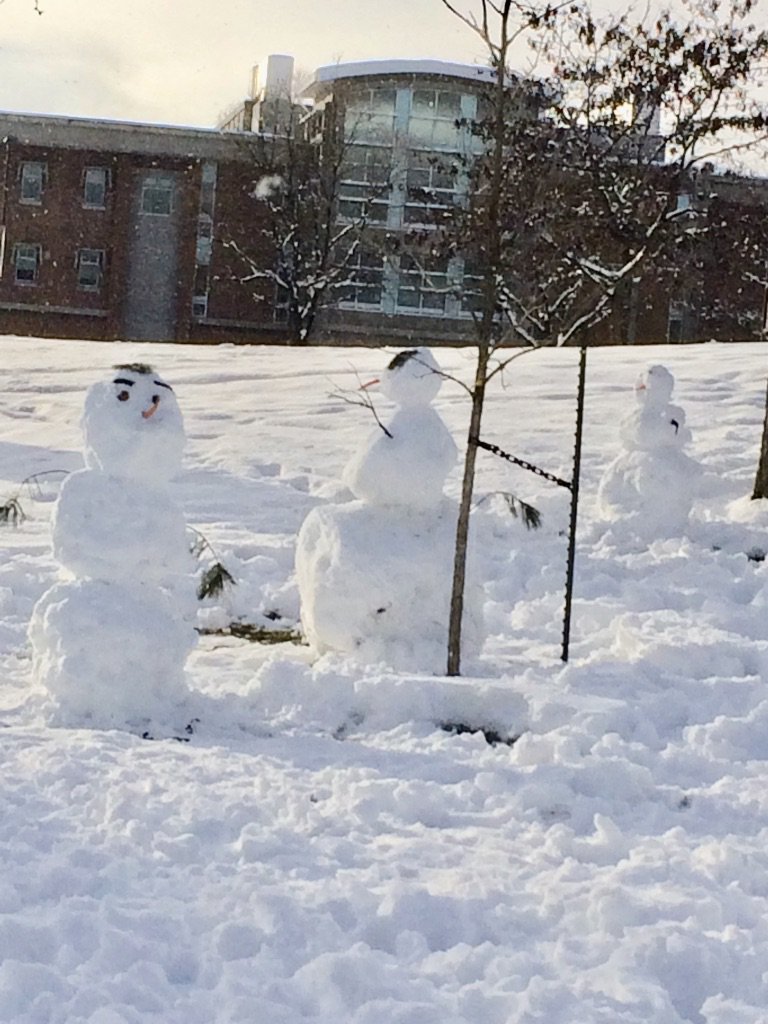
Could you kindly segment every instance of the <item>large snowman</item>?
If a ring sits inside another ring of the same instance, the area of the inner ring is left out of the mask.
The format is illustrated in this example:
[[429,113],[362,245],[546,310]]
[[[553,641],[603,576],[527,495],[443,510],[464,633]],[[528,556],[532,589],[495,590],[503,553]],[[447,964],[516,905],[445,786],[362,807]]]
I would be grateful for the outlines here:
[[61,578],[36,604],[30,624],[34,677],[49,693],[54,719],[58,724],[126,728],[143,731],[152,723],[174,721],[187,696],[183,664],[195,641],[190,557],[183,515],[170,496],[169,481],[179,471],[185,438],[181,413],[172,388],[149,365],[133,364],[116,367],[108,379],[93,385],[87,393],[83,418],[86,468],[71,475],[64,482],[53,515],[53,554],[62,566]]
[[674,377],[663,365],[654,365],[642,374],[635,385],[636,407],[621,423],[619,431],[624,449],[607,468],[598,488],[598,513],[602,519],[614,522],[616,527],[646,542],[684,534],[702,471],[700,465],[682,450],[690,441],[690,431],[686,428],[684,410],[670,402],[674,386]]
[[[303,629],[312,646],[320,652],[338,651],[368,662],[383,661],[396,668],[442,672],[445,666],[457,512],[456,504],[445,497],[443,489],[458,453],[446,425],[431,404],[443,381],[437,362],[428,348],[402,351],[392,359],[382,376],[364,387],[379,385],[383,395],[398,407],[391,421],[373,429],[347,464],[343,478],[356,499],[345,504],[320,506],[308,514],[297,539],[296,567]],[[483,638],[480,588],[472,584],[466,588],[463,628],[463,650],[468,657],[478,654]]]

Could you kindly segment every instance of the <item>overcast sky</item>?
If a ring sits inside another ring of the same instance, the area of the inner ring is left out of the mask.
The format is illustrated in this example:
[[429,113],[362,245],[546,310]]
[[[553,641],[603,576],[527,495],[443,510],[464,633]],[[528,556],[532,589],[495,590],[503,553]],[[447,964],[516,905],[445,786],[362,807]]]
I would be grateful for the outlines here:
[[334,62],[391,57],[428,57],[472,63],[484,61],[482,46],[437,0],[38,0],[43,13],[36,14],[33,0],[0,0],[0,110],[33,112],[205,126],[213,126],[223,110],[247,95],[251,66],[270,53],[293,53],[300,68],[308,70]]

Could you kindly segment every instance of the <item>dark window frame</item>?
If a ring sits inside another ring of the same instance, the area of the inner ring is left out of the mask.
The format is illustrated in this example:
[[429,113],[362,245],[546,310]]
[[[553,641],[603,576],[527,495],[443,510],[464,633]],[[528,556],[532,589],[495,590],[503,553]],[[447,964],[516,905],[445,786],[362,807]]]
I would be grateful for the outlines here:
[[[25,205],[41,205],[46,188],[48,176],[47,165],[46,161],[23,161],[19,167],[19,202]],[[30,184],[36,184],[37,188],[33,190],[33,194],[24,194]],[[39,174],[32,176],[27,173],[30,168],[39,168]]]
[[[106,257],[105,249],[82,247],[77,250],[76,258],[77,284],[78,290],[90,292],[99,292],[103,286]],[[95,268],[95,280],[90,284],[86,279],[85,271]],[[96,257],[92,259],[86,259],[85,256]]]
[[[12,260],[14,267],[14,284],[25,287],[36,286],[39,281],[40,268],[42,261],[42,245],[35,243],[20,242],[13,245]],[[31,276],[20,276],[20,273],[31,274]]]
[[[173,216],[176,195],[175,181],[171,175],[158,173],[146,176],[142,181],[140,203],[140,214],[146,216]],[[164,204],[157,201],[167,198],[167,209]]]
[[[102,210],[106,208],[107,196],[111,186],[111,173],[110,168],[104,166],[94,165],[90,165],[84,168],[83,175],[82,198],[82,208],[87,209]],[[101,197],[100,201],[93,201],[89,196],[89,175],[97,172],[104,177],[100,186],[95,186],[101,190]]]

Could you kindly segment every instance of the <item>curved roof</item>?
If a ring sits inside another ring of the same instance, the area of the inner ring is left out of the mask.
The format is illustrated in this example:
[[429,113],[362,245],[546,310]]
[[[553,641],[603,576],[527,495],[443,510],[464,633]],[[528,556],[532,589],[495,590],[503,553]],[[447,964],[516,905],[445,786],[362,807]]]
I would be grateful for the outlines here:
[[492,81],[495,76],[494,70],[488,66],[465,64],[434,59],[395,59],[360,61],[334,64],[321,67],[316,70],[314,80],[306,92],[310,95],[322,85],[341,79],[359,77],[401,74],[433,76],[439,75],[467,79],[480,82]]

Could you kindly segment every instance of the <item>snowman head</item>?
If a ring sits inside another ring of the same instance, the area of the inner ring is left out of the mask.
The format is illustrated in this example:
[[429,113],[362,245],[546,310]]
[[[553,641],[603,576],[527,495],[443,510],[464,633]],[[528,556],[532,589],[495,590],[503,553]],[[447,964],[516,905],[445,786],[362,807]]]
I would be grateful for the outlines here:
[[381,379],[381,391],[388,398],[403,408],[429,404],[437,394],[442,384],[442,377],[437,363],[430,349],[423,347],[400,351],[390,362]]
[[109,378],[92,386],[87,393],[82,423],[85,437],[85,459],[87,467],[120,476],[157,484],[166,482],[179,471],[185,439],[182,416],[172,388],[149,365],[137,363],[116,366]]
[[652,366],[639,377],[635,385],[635,394],[639,403],[650,409],[662,409],[670,400],[674,385],[674,376],[662,365],[657,364]]

